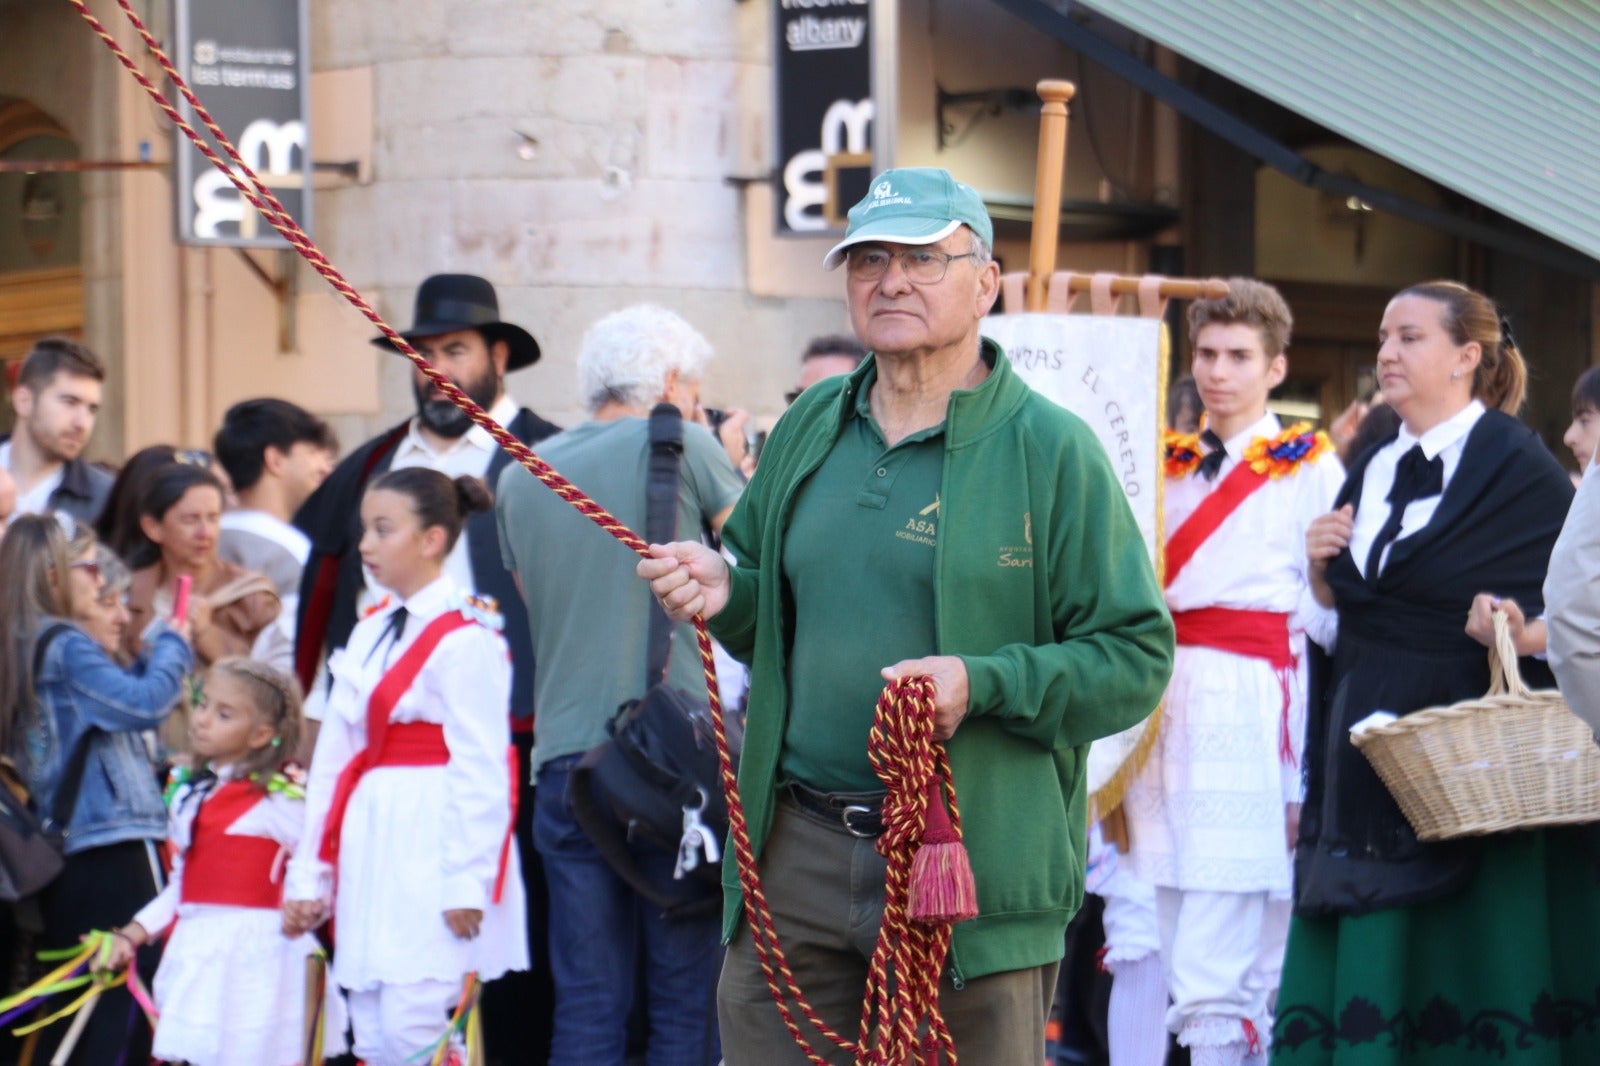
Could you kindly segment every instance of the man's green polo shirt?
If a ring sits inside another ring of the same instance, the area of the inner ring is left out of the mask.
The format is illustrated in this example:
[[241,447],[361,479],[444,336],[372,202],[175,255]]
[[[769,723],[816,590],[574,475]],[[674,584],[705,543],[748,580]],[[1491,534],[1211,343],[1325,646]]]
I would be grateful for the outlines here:
[[780,765],[780,781],[795,780],[823,791],[861,791],[883,788],[868,760],[868,737],[886,665],[935,653],[935,554],[944,453],[944,424],[923,430],[889,448],[869,409],[875,374],[862,382],[855,408],[828,457],[797,493],[782,552],[787,598],[793,613],[792,643],[787,657],[790,707]]

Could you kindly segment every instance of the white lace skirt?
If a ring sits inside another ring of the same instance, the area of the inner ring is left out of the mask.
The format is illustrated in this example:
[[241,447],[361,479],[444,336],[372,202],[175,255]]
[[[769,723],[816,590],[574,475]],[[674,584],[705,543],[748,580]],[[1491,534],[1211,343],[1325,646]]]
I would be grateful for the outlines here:
[[[1131,839],[1130,864],[1135,876],[1149,884],[1186,890],[1289,893],[1290,861],[1285,825],[1285,767],[1280,751],[1284,691],[1275,670],[1266,662],[1203,647],[1178,647],[1157,743],[1123,801]],[[1300,719],[1302,677],[1291,677],[1291,723]]]
[[451,933],[444,920],[444,875],[441,862],[447,832],[445,767],[383,767],[368,772],[355,789],[345,815],[336,884],[334,975],[341,987],[366,991],[381,983],[404,984],[427,980],[457,981],[474,970],[485,982],[512,970],[528,969],[525,905],[518,853],[513,840],[501,903],[487,906],[478,938],[465,942]]
[[[274,909],[209,906],[185,907],[173,930],[151,989],[159,1014],[152,1054],[160,1060],[189,1062],[197,1066],[293,1066],[303,1059],[306,960],[319,946],[309,934],[291,940],[281,933],[281,914]],[[324,1009],[324,1051],[331,1055],[343,1052],[346,1017],[343,999],[329,979]]]

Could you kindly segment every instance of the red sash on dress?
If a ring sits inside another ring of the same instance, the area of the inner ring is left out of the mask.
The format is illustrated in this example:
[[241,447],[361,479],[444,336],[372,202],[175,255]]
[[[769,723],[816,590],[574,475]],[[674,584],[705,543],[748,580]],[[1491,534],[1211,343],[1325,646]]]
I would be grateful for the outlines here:
[[1169,586],[1199,548],[1242,503],[1269,480],[1269,474],[1255,472],[1248,462],[1240,461],[1203,501],[1182,525],[1169,536],[1166,546],[1165,584]]
[[[338,777],[318,853],[321,860],[337,865],[343,822],[353,792],[367,771],[382,766],[424,766],[448,764],[450,755],[441,724],[425,722],[390,723],[390,717],[396,704],[416,679],[440,642],[452,632],[476,622],[460,611],[449,611],[434,618],[377,683],[369,699],[366,718],[366,747],[347,764]],[[513,745],[509,750],[512,769],[510,781],[511,815],[502,847],[492,900],[500,902],[516,820],[517,793],[516,752]]]
[[274,881],[273,873],[282,845],[274,839],[251,834],[229,833],[229,828],[264,799],[266,794],[249,782],[238,780],[225,782],[204,798],[191,826],[191,844],[186,852],[180,900],[185,903],[215,904],[275,910],[280,906],[282,886]]
[[1291,680],[1296,664],[1289,642],[1288,613],[1209,607],[1173,613],[1177,645],[1205,647],[1267,662],[1273,669],[1280,682],[1282,693],[1282,706],[1280,724],[1280,759],[1288,766],[1296,765],[1288,718],[1291,695]]

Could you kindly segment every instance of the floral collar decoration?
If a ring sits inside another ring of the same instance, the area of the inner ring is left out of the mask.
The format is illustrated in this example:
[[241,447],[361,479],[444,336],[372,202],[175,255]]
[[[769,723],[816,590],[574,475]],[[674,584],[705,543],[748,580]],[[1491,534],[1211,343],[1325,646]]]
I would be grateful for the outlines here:
[[[1334,448],[1325,432],[1312,430],[1309,424],[1301,422],[1284,429],[1274,438],[1256,437],[1246,446],[1242,458],[1255,473],[1277,479],[1294,472],[1300,466],[1311,463]],[[1184,434],[1169,430],[1164,433],[1165,455],[1165,475],[1170,478],[1180,478],[1190,475],[1198,468],[1202,455],[1198,434]]]

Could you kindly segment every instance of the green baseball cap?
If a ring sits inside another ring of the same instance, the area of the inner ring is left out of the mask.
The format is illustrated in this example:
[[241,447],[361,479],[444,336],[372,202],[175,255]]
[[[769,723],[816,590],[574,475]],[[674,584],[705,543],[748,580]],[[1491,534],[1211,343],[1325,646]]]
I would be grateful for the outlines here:
[[824,269],[833,270],[844,261],[847,248],[870,241],[923,246],[938,242],[965,224],[987,245],[993,248],[993,224],[979,195],[968,185],[958,182],[943,168],[901,168],[884,171],[874,179],[866,196],[849,210],[846,237],[825,255]]

